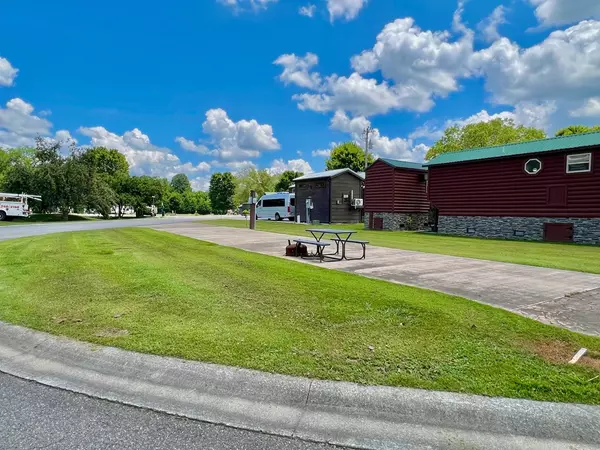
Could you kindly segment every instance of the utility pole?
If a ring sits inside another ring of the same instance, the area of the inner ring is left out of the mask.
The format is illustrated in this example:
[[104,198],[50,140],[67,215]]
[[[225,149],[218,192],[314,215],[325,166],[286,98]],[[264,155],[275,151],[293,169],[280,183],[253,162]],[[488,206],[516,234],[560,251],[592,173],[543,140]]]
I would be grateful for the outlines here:
[[366,170],[368,166],[368,160],[369,150],[372,149],[373,145],[371,139],[372,133],[373,135],[374,129],[370,126],[369,126],[363,130],[364,149],[365,151],[365,163],[364,167],[366,172]]

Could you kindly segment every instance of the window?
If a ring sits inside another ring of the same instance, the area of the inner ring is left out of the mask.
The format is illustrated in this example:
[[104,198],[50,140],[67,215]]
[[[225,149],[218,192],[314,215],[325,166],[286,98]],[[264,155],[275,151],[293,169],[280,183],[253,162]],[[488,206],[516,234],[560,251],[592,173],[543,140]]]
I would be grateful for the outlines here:
[[285,207],[285,199],[281,198],[282,199],[267,199],[263,200],[263,207],[267,208],[268,207]]
[[474,228],[468,227],[466,231],[468,235],[469,234],[474,234],[476,233],[476,229]]
[[290,206],[295,206],[295,197],[291,197],[290,200]]
[[566,173],[580,173],[591,172],[592,153],[587,153],[583,154],[567,155],[567,164]]
[[529,159],[525,164],[524,168],[526,173],[533,175],[538,173],[540,172],[542,168],[542,164],[540,160],[538,159]]
[[514,230],[513,235],[515,237],[524,237],[525,235],[525,231],[519,230]]
[[326,183],[324,182],[319,182],[315,184],[315,188],[318,189],[322,189],[326,187]]

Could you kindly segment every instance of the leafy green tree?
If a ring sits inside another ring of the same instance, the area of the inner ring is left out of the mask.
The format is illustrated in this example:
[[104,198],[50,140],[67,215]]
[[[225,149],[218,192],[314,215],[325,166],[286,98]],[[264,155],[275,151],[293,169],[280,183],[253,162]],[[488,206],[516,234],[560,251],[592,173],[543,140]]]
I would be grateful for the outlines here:
[[235,193],[236,185],[233,175],[228,172],[224,173],[216,173],[212,175],[209,190],[209,196],[213,211],[218,214],[224,214],[229,210],[234,208],[234,203],[233,201]]
[[197,198],[191,190],[182,195],[182,205],[181,210],[177,213],[188,214],[195,214],[197,210]]
[[169,196],[168,200],[169,210],[176,213],[181,213],[183,209],[183,195],[178,192],[172,192]]
[[539,139],[543,139],[547,136],[543,130],[516,124],[512,119],[497,119],[487,122],[481,122],[467,125],[463,127],[457,126],[453,126],[446,129],[442,138],[435,143],[430,149],[425,158],[429,160],[443,153],[507,144],[529,141]]
[[272,192],[275,188],[274,177],[265,170],[258,170],[254,168],[248,168],[237,174],[235,178],[236,186],[234,202],[236,206],[247,202],[250,195],[250,190],[255,190],[259,198],[267,192]]
[[187,192],[192,192],[191,184],[188,178],[185,174],[176,174],[172,179],[170,185],[173,191],[183,195]]
[[87,206],[101,214],[104,219],[109,219],[113,207],[117,204],[118,212],[118,216],[122,218],[122,207],[119,206],[122,195],[117,194],[122,187],[122,181],[124,177],[128,177],[129,165],[124,155],[115,149],[108,149],[104,147],[93,147],[84,151],[81,156],[82,160],[87,167],[89,184],[88,191]]
[[[326,166],[327,170],[332,170],[348,168],[356,172],[362,172],[365,168],[365,154],[364,150],[354,142],[346,142],[335,147],[331,152],[330,156],[326,162]],[[373,155],[369,153],[368,158],[368,163],[371,164],[375,161]]]
[[572,125],[567,127],[563,128],[556,132],[556,137],[566,136],[585,133],[594,132],[600,131],[600,125],[596,126]]
[[198,214],[204,215],[211,214],[212,210],[208,192],[199,191],[194,193],[194,195],[196,198],[196,210]]
[[[33,186],[33,157],[36,149],[24,147],[25,148],[19,148],[3,150],[0,149],[0,190],[5,192],[20,193],[28,193],[35,194]],[[38,204],[32,204],[32,206],[38,208]]]
[[291,171],[287,170],[281,174],[277,183],[275,186],[275,192],[288,192],[289,188],[293,183],[293,180],[304,175],[304,173],[302,172]]

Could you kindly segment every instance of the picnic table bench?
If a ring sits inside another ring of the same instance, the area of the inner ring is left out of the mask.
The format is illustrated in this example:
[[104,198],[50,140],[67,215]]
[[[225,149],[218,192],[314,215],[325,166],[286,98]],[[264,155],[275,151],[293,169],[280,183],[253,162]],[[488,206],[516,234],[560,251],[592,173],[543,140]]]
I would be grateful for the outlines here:
[[[366,258],[366,246],[369,241],[351,239],[352,235],[357,231],[349,230],[323,229],[307,229],[312,235],[314,240],[300,238],[295,240],[297,247],[302,244],[307,245],[315,245],[318,251],[310,256],[318,256],[321,262],[322,262],[325,257],[337,260],[358,260]],[[363,252],[361,258],[348,258],[346,255],[346,246],[348,243],[355,244],[359,244],[362,248]],[[324,249],[331,244],[322,241],[325,235],[333,235],[336,236],[330,240],[336,243],[336,249],[335,253],[327,254],[324,253]],[[341,247],[341,255],[340,252],[340,245]]]
[[[330,243],[322,242],[315,240],[304,239],[300,238],[293,241],[296,243],[297,248],[301,245],[314,245],[317,249],[316,253],[308,256],[315,256],[319,257],[320,261],[322,262],[325,256],[323,252],[326,247],[330,246]],[[302,256],[297,249],[296,255]]]

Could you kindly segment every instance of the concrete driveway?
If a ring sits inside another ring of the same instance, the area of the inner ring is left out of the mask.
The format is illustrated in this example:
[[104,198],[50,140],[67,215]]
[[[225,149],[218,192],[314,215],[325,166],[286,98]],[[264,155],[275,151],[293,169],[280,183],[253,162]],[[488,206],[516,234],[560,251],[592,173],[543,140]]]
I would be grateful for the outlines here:
[[[306,263],[319,265],[325,268],[349,272],[402,284],[412,285],[456,295],[506,309],[537,320],[587,334],[600,335],[600,275],[441,255],[370,246],[367,251],[367,259],[363,261],[323,262],[297,259]],[[178,223],[174,224],[162,224],[153,228],[193,238],[282,258],[287,241],[298,237],[280,234],[212,226],[195,223]]]

